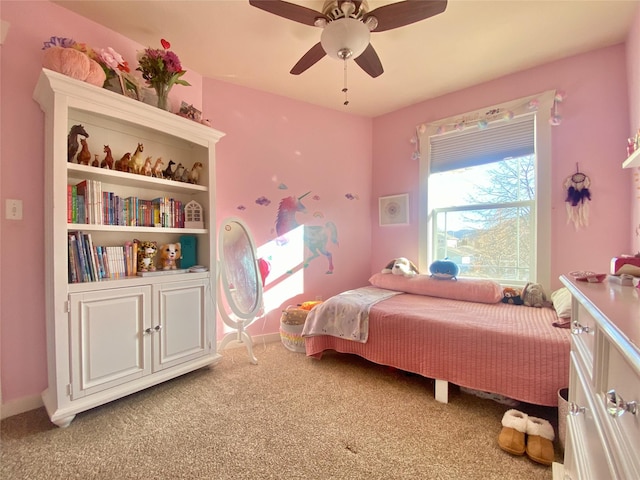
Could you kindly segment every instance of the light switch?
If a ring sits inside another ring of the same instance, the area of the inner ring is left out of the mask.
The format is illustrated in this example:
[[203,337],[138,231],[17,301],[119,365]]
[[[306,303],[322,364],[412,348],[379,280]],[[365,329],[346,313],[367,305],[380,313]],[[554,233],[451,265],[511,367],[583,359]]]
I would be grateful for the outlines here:
[[22,200],[12,199],[6,199],[6,219],[13,220],[22,220],[23,216],[23,204]]

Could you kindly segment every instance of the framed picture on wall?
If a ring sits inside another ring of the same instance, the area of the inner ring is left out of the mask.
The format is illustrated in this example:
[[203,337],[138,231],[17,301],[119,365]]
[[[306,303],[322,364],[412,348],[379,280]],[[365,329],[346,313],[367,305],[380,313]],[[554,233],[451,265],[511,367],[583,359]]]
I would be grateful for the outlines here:
[[409,225],[409,194],[401,194],[397,195],[379,197],[379,226],[400,225]]

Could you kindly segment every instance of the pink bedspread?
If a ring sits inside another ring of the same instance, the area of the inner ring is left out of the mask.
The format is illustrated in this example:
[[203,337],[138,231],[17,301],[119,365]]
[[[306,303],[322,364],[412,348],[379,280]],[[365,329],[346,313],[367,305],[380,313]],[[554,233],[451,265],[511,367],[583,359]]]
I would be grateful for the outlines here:
[[369,338],[365,344],[330,336],[305,337],[306,353],[319,359],[325,350],[356,354],[371,361],[473,389],[500,394],[514,399],[539,405],[556,406],[558,389],[568,386],[569,376],[570,331],[552,326],[557,317],[553,309],[498,304],[484,304],[408,294],[402,294],[380,302],[371,307],[369,321]]

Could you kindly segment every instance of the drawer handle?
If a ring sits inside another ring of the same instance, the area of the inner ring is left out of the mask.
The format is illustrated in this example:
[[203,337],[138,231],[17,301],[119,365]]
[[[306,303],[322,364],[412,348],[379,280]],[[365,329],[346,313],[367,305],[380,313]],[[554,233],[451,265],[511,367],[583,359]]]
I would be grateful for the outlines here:
[[619,417],[627,412],[634,415],[638,412],[637,405],[637,401],[632,401],[626,402],[614,389],[610,389],[605,395],[607,411],[613,417]]
[[569,414],[573,416],[576,416],[580,414],[584,414],[587,408],[579,406],[578,404],[574,402],[570,402],[569,405]]
[[574,321],[572,325],[572,329],[571,330],[573,334],[578,335],[582,333],[590,333],[592,329],[588,326],[584,326],[579,323],[580,322]]

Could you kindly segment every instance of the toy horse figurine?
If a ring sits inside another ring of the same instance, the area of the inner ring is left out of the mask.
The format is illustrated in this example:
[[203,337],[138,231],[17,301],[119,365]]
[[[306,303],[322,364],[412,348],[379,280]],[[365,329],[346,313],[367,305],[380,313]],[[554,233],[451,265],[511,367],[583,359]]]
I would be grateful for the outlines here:
[[115,162],[115,170],[123,172],[129,172],[129,162],[131,155],[127,151],[121,158],[121,159]]
[[163,172],[163,177],[165,178],[172,179],[173,177],[173,167],[176,163],[172,160],[169,160],[168,164],[166,168]]
[[79,139],[82,145],[82,147],[80,151],[77,155],[77,160],[79,164],[88,165],[91,160],[91,154],[88,148],[87,140],[83,139]]
[[88,138],[89,136],[82,125],[73,125],[68,136],[68,162],[73,162],[74,159],[79,149],[78,136],[80,135]]
[[152,157],[148,156],[145,161],[141,171],[142,174],[146,176],[152,176],[152,168],[151,161]]
[[133,173],[138,174],[142,173],[142,169],[144,165],[145,161],[142,154],[144,147],[142,143],[138,143],[137,147],[135,151],[131,156],[129,160],[129,172]]
[[101,168],[113,169],[114,167],[114,160],[109,145],[105,145],[104,148],[105,157],[102,161],[100,165]]
[[[329,240],[334,244],[338,246],[337,230],[336,225],[332,222],[328,222],[323,226],[314,226],[304,225],[304,242],[311,253],[311,257],[306,259],[304,266],[307,267],[310,261],[317,257],[321,254],[327,257],[329,265],[326,274],[332,274],[334,269],[331,253],[325,248]],[[297,222],[295,218],[296,213],[306,213],[306,208],[300,200],[311,192],[307,193],[298,198],[292,196],[283,199],[279,204],[276,223],[276,232],[279,237],[295,229],[300,226]]]
[[152,176],[158,178],[163,178],[163,172],[161,168],[164,164],[164,163],[161,157],[158,157],[153,167],[152,168]]

